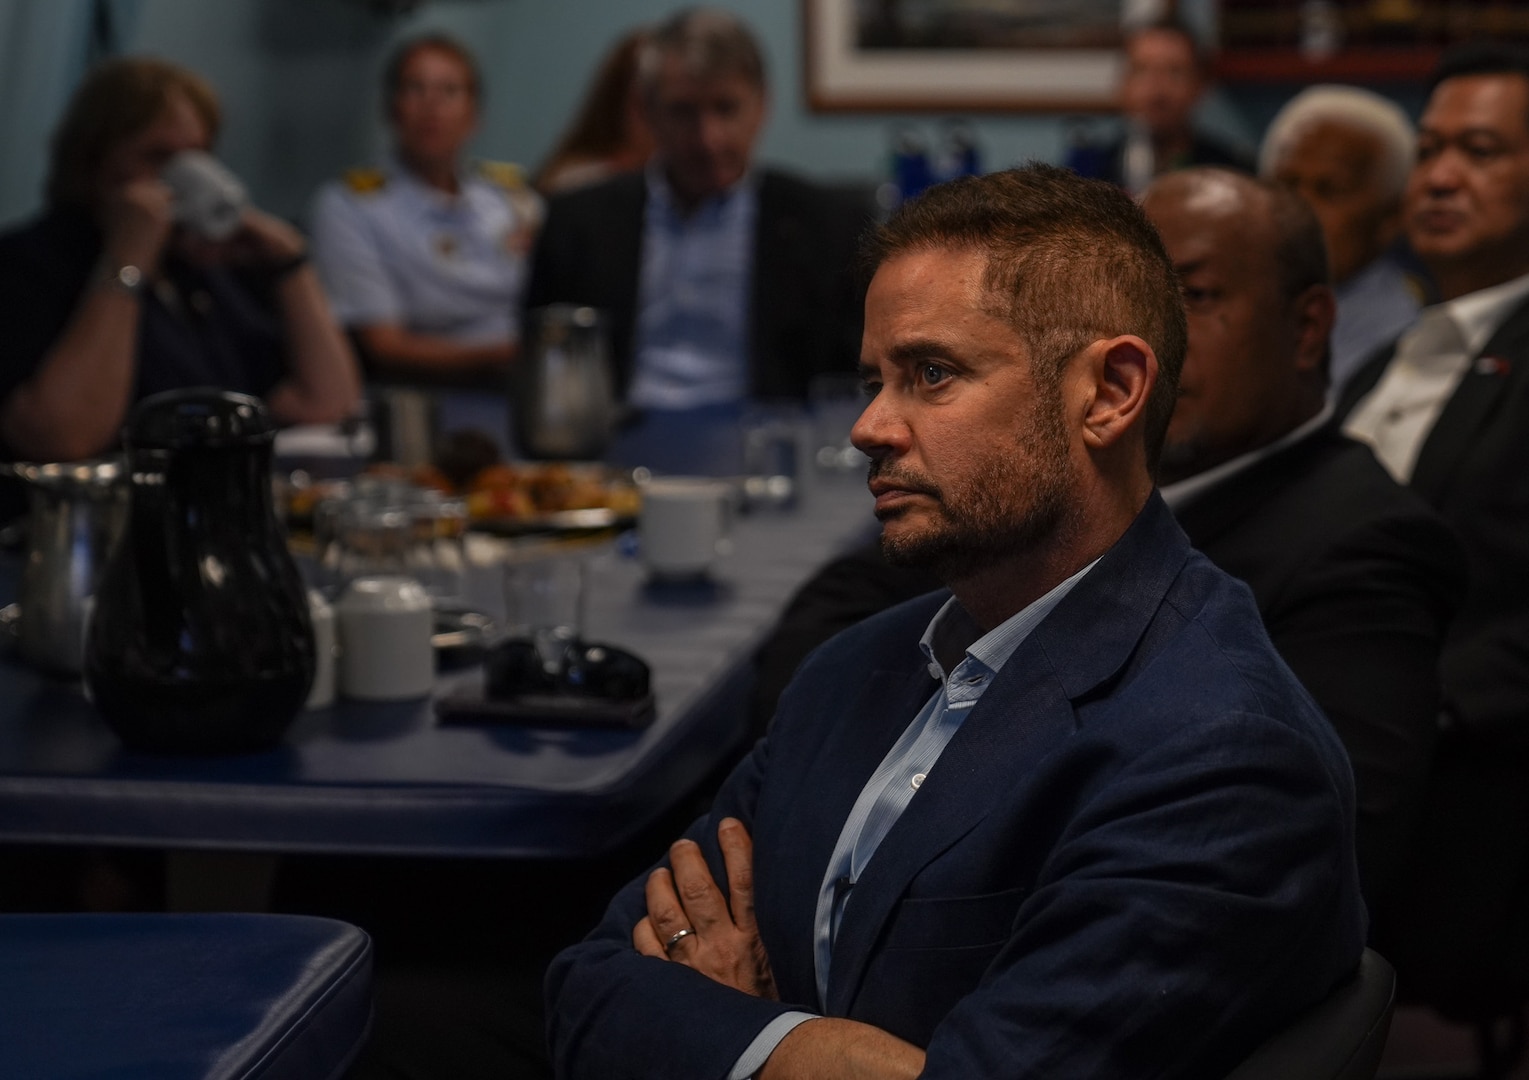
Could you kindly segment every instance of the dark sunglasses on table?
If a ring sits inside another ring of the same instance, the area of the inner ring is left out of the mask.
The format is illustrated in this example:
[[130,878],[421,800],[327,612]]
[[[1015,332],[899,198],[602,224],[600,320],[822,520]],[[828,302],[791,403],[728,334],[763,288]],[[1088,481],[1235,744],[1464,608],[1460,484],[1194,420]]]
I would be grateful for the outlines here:
[[487,693],[492,698],[509,698],[530,695],[552,694],[616,700],[634,700],[647,696],[650,686],[650,672],[647,664],[629,652],[607,645],[570,640],[550,657],[545,657],[532,639],[514,638],[498,643],[490,653],[487,664]]

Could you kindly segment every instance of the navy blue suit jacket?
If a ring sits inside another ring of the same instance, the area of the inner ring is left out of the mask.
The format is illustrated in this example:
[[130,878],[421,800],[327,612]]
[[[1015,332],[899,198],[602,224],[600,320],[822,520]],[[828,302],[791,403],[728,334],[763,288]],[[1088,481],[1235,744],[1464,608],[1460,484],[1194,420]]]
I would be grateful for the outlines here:
[[815,899],[843,822],[870,774],[936,687],[916,643],[944,595],[915,599],[842,633],[813,653],[785,694],[771,732],[725,783],[710,815],[690,829],[722,881],[715,823],[731,814],[754,834],[757,918],[783,1001],[762,1001],[722,986],[683,966],[637,955],[629,933],[645,911],[641,879],[622,890],[591,937],[557,957],[548,975],[549,1030],[559,1077],[721,1078],[769,1019],[794,1007],[864,1021],[927,1049],[926,1077],[1218,1077],[1355,966],[1366,929],[1353,853],[1353,784],[1343,749],[1324,718],[1271,647],[1247,589],[1195,552],[1156,496],[1125,535],[1016,651],[958,732],[868,866],[847,903],[833,954],[827,1002],[817,1002],[813,962]]

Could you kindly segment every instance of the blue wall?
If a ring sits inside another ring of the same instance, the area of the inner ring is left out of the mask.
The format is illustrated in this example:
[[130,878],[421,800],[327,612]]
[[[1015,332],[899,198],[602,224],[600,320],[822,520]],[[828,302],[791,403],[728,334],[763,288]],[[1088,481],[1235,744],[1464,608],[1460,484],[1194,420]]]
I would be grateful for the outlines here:
[[[482,156],[534,165],[546,153],[582,95],[586,80],[610,43],[634,23],[654,20],[676,6],[674,0],[434,0],[407,17],[374,16],[356,0],[113,0],[122,50],[157,54],[202,72],[218,87],[228,115],[219,151],[250,185],[258,201],[276,212],[301,217],[313,188],[346,167],[374,159],[386,147],[376,87],[380,67],[392,41],[424,29],[443,29],[464,39],[480,56],[488,81],[485,118],[475,151]],[[0,221],[11,221],[39,205],[47,133],[84,64],[89,0],[5,0],[0,5],[0,146]],[[902,119],[918,124],[933,137],[939,117],[878,114],[814,114],[805,107],[800,60],[800,0],[716,0],[747,18],[761,36],[772,65],[772,114],[760,150],[765,157],[820,176],[841,179],[881,178],[890,131]],[[1053,116],[986,117],[975,120],[989,168],[1029,159],[1058,160],[1064,151],[1065,118]],[[1251,145],[1266,119],[1292,90],[1214,95],[1203,111],[1207,125]]]

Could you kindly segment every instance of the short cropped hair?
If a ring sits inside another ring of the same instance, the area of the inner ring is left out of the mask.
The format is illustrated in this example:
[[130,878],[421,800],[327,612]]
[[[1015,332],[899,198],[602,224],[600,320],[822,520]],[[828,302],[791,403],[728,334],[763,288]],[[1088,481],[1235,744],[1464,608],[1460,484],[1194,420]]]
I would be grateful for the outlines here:
[[50,206],[88,206],[94,199],[100,171],[106,156],[120,144],[154,126],[177,95],[189,103],[209,133],[209,141],[216,138],[222,117],[216,94],[205,80],[188,70],[156,58],[126,57],[108,60],[94,67],[75,91],[52,138],[46,197]]
[[689,74],[702,79],[738,75],[762,91],[766,88],[766,67],[763,54],[755,37],[744,22],[730,13],[711,8],[695,7],[680,10],[665,20],[652,31],[640,54],[638,69],[639,88],[645,97],[652,97],[664,56],[678,56]]
[[481,104],[483,83],[481,70],[473,53],[462,43],[449,35],[438,32],[431,32],[406,39],[397,45],[387,59],[383,71],[383,93],[386,112],[391,116],[395,100],[401,88],[404,70],[410,60],[416,53],[427,50],[440,52],[450,56],[462,66],[467,76],[469,93],[475,104]]
[[1055,388],[1068,359],[1094,341],[1123,334],[1137,334],[1151,346],[1159,361],[1159,376],[1147,403],[1144,435],[1149,465],[1155,466],[1173,409],[1186,346],[1187,330],[1180,285],[1160,237],[1136,203],[1116,186],[1049,165],[1033,164],[1018,169],[949,181],[902,205],[886,223],[869,234],[862,250],[867,271],[903,254],[943,249],[979,251],[987,256],[984,285],[1031,354],[1032,374],[1039,385]]
[[1519,75],[1529,78],[1529,47],[1502,42],[1478,41],[1459,45],[1446,50],[1429,78],[1426,89],[1430,95],[1443,82],[1451,78],[1476,75]]
[[1321,124],[1331,123],[1368,134],[1378,140],[1382,150],[1379,175],[1386,197],[1399,199],[1404,191],[1416,152],[1416,130],[1405,111],[1394,102],[1372,91],[1352,86],[1327,84],[1309,87],[1297,95],[1283,107],[1271,122],[1260,149],[1259,174],[1271,178],[1284,157],[1304,135]]

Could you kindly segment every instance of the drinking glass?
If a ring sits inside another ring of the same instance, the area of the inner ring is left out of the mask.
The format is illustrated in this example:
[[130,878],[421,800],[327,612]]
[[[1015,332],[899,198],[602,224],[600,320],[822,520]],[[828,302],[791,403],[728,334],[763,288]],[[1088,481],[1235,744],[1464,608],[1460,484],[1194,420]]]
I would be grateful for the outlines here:
[[866,404],[861,381],[857,375],[830,373],[814,376],[809,384],[808,397],[815,437],[815,460],[819,469],[826,472],[855,471],[865,468],[868,459],[850,443],[850,433]]
[[586,582],[586,560],[580,555],[560,554],[507,562],[504,571],[506,626],[510,637],[532,641],[543,664],[549,671],[559,668],[569,646],[580,640],[583,631]]

